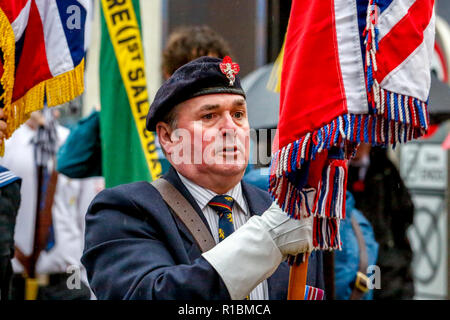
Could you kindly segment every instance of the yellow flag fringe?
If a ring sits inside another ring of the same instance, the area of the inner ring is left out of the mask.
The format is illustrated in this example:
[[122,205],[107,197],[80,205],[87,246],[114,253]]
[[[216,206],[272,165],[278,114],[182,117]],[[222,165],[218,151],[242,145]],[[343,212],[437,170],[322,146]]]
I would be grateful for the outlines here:
[[[6,107],[5,105],[5,113],[7,121],[7,133],[6,138],[9,138],[14,131],[21,125],[28,120],[32,112],[43,109],[45,96],[49,107],[57,106],[72,100],[84,92],[84,57],[79,65],[69,71],[57,76],[41,82],[26,92],[26,94]],[[0,156],[4,155],[4,143],[0,147]]]
[[[3,54],[3,73],[1,76],[0,82],[4,91],[0,97],[0,101],[3,101],[5,116],[7,120],[10,119],[10,114],[12,113],[11,102],[14,83],[15,61],[15,36],[11,24],[1,8],[0,9],[0,48]],[[4,155],[4,138],[0,142],[0,156]],[[8,127],[6,133],[8,139],[10,135],[9,128]]]
[[82,93],[84,89],[84,59],[73,69],[55,77],[46,80],[41,82],[26,92],[26,94],[12,103],[12,108],[15,112],[14,115],[14,119],[7,118],[14,124],[8,129],[11,133],[16,129],[27,120],[28,120],[32,112],[43,109],[44,105],[44,99],[46,96],[48,108],[49,107],[60,105],[74,99]]
[[84,57],[81,62],[73,69],[69,71],[45,81],[46,96],[47,100],[47,105],[50,107],[60,105],[67,102],[72,100],[83,93],[84,89],[84,72],[85,62]]

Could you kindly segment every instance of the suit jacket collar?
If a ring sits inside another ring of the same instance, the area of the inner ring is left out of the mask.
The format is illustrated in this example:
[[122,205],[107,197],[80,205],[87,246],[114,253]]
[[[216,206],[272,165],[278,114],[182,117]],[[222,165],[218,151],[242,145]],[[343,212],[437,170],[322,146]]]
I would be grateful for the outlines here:
[[[268,209],[267,202],[254,192],[253,187],[245,182],[241,180],[242,191],[245,199],[246,199],[249,209],[251,215],[261,215],[264,211]],[[206,219],[203,214],[195,199],[192,195],[187,189],[180,179],[175,169],[170,165],[169,171],[162,177],[173,184],[186,198],[189,202],[199,214],[205,224],[208,225]]]
[[[191,194],[198,204],[202,212],[208,204],[217,194],[213,191],[205,188],[198,185],[194,182],[188,179],[179,173],[178,174],[180,179]],[[242,190],[242,186],[240,182],[230,190],[225,193],[233,198],[235,203],[242,211],[245,215],[249,214],[248,206],[243,194]]]

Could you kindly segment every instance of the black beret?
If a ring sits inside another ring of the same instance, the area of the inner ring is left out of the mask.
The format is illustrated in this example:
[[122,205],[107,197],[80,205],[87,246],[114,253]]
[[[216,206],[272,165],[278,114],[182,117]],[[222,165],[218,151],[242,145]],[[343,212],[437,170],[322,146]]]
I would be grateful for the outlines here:
[[[222,93],[230,93],[242,95],[245,99],[245,93],[241,86],[239,78],[235,73],[235,79],[232,84],[226,74],[222,72],[220,65],[223,60],[218,58],[204,56],[196,59],[184,65],[175,71],[170,78],[166,80],[157,92],[149,110],[146,121],[147,130],[151,131],[155,131],[157,122],[161,121],[168,112],[178,104],[191,98],[207,94]],[[224,61],[232,61],[224,59]]]

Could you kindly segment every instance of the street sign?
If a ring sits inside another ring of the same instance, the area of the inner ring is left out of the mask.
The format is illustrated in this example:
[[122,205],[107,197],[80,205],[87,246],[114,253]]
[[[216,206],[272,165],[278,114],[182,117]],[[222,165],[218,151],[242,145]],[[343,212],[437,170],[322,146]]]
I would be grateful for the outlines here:
[[418,190],[416,189],[428,190],[445,191],[447,187],[447,154],[442,148],[440,144],[410,143],[402,147],[401,154],[402,163],[400,169],[401,175],[406,186],[411,190]]
[[[449,299],[449,237],[448,190],[449,180],[448,151],[442,148],[442,139],[433,138],[408,143],[400,148],[400,173],[405,184],[410,191],[415,208],[413,225],[409,229],[407,234],[413,251],[412,271],[414,276],[415,294],[415,299]],[[447,127],[443,124],[439,131],[445,131]]]
[[447,238],[447,219],[445,197],[441,195],[425,195],[413,194],[412,197],[415,207],[414,224],[409,228],[408,233],[414,255],[412,264],[415,286],[415,298],[420,299],[447,299]]

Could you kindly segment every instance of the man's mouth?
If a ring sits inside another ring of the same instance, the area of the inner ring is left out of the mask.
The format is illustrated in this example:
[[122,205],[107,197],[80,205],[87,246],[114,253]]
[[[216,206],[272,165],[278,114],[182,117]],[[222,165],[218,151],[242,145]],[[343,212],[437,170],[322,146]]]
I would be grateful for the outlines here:
[[216,154],[227,157],[232,156],[230,157],[235,157],[239,154],[241,153],[241,149],[237,146],[228,146],[220,149],[218,149]]
[[222,150],[222,152],[234,152],[238,151],[238,150],[237,146],[231,146],[227,147],[224,147]]

